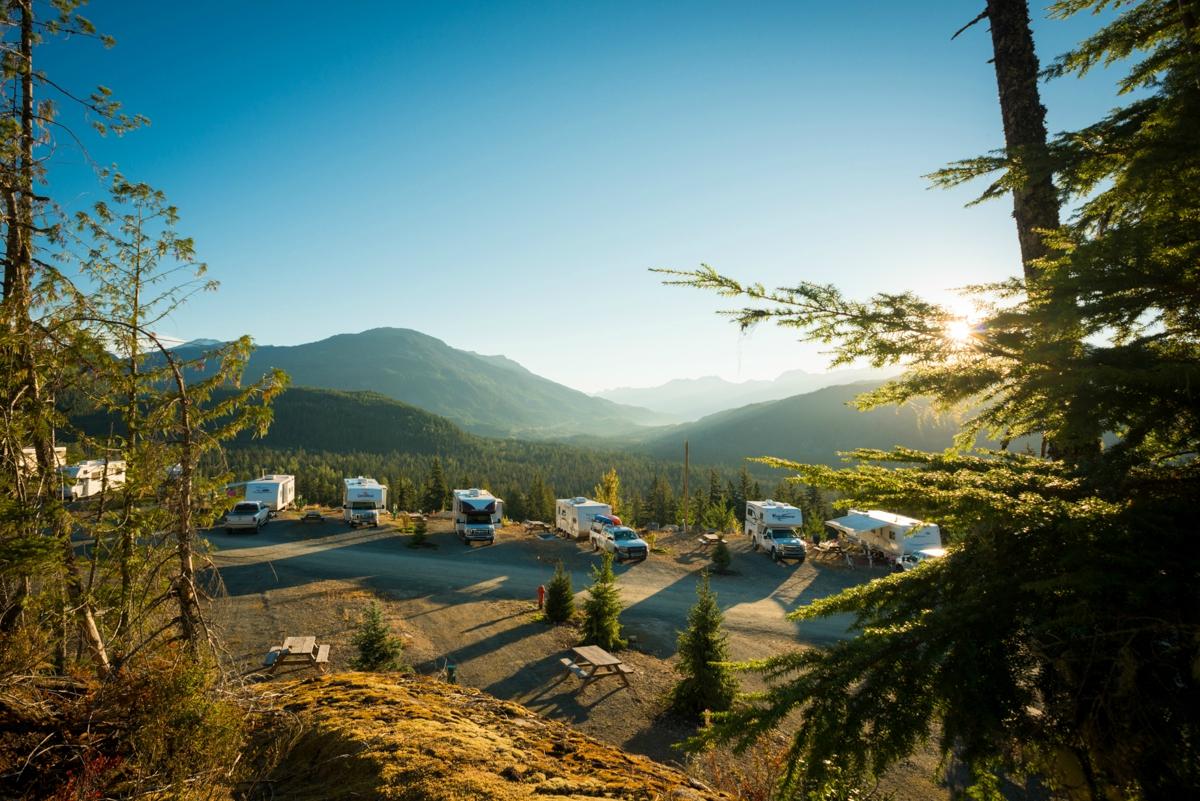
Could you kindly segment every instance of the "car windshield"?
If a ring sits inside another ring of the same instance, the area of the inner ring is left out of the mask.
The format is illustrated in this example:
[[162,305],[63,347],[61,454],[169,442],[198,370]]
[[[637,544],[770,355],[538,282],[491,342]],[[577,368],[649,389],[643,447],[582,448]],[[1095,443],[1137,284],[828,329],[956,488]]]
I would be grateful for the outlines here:
[[357,510],[372,510],[376,508],[374,501],[352,501],[350,508]]
[[791,529],[771,529],[768,533],[769,538],[776,539],[790,539],[796,537]]
[[259,512],[259,507],[257,503],[240,503],[235,506],[233,512],[239,514],[253,514]]
[[614,539],[618,541],[627,541],[636,539],[635,532],[629,529],[617,529],[613,531]]

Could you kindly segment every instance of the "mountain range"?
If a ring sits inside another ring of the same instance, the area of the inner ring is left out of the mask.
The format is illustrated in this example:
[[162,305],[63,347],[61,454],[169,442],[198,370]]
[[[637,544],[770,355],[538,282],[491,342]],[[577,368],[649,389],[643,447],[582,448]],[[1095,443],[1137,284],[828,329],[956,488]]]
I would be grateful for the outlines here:
[[688,440],[692,460],[704,463],[735,464],[752,457],[773,456],[806,463],[839,464],[838,452],[859,448],[889,449],[899,445],[929,451],[940,451],[950,446],[957,427],[953,421],[914,406],[889,407],[862,412],[849,405],[856,396],[878,386],[881,382],[860,382],[855,384],[834,386],[779,400],[727,410],[690,423],[652,431],[631,446],[653,457],[682,459],[683,441]]
[[[917,407],[887,408],[862,413],[848,405],[855,396],[880,384],[880,370],[846,370],[823,375],[791,370],[773,381],[728,382],[715,377],[673,381],[656,388],[615,390],[596,398],[540,377],[508,358],[456,349],[433,337],[409,329],[381,328],[295,346],[260,346],[251,357],[245,376],[250,380],[275,367],[291,375],[293,386],[277,406],[275,423],[261,445],[283,448],[461,454],[495,449],[504,438],[570,440],[577,453],[621,451],[654,459],[680,461],[683,441],[689,440],[694,463],[739,465],[748,457],[769,455],[807,462],[837,464],[838,452],[860,447],[885,449],[900,445],[925,450],[942,450],[950,445],[957,425]],[[665,424],[713,407],[719,410],[687,423]],[[180,345],[180,350],[211,347],[211,342]],[[619,402],[617,398],[643,403],[654,410]],[[865,375],[875,380],[843,383]],[[746,398],[770,398],[741,404]],[[473,435],[493,437],[485,442]]]
[[646,408],[670,417],[673,422],[691,421],[726,410],[812,392],[829,386],[849,384],[862,381],[879,381],[894,376],[898,371],[867,368],[841,370],[824,373],[811,373],[800,370],[786,371],[773,380],[752,380],[734,383],[713,375],[692,379],[675,379],[654,387],[640,388],[623,387],[598,392],[597,396],[617,403]]
[[[339,390],[375,392],[447,418],[474,433],[492,436],[520,436],[542,438],[558,435],[628,433],[642,427],[671,421],[664,415],[594,397],[538,376],[506,357],[485,355],[453,348],[441,340],[410,329],[378,328],[355,334],[340,334],[320,341],[293,346],[258,346],[250,358],[245,375],[250,381],[277,367],[290,374],[293,385]],[[189,342],[178,350],[194,347]]]

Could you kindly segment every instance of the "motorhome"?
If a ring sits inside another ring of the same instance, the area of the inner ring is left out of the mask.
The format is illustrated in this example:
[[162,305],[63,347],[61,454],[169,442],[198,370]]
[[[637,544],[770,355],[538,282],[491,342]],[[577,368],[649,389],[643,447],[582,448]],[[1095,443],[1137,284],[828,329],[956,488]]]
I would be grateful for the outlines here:
[[881,510],[864,511],[851,509],[847,515],[825,522],[826,528],[837,536],[844,536],[850,541],[862,544],[868,551],[881,554],[891,562],[901,562],[904,556],[931,549],[941,549],[942,541],[939,526],[912,518]]
[[245,501],[256,501],[265,504],[273,515],[290,507],[295,502],[295,477],[291,475],[269,474],[245,484],[244,497]]
[[775,561],[794,560],[801,564],[807,556],[807,549],[802,537],[803,515],[801,509],[786,503],[769,499],[760,501],[746,501],[745,532],[750,539],[753,550],[764,549]]
[[124,485],[126,477],[126,463],[121,460],[87,460],[61,468],[63,483],[62,491],[64,500],[81,500],[99,495],[103,491]]
[[452,507],[455,523],[455,532],[466,544],[475,541],[485,541],[489,544],[494,544],[496,528],[501,525],[503,513],[503,500],[494,497],[488,490],[475,488],[454,490]]
[[562,534],[572,539],[583,539],[589,536],[593,520],[599,515],[611,516],[613,510],[610,505],[582,497],[556,499],[556,507],[555,528]]
[[343,507],[343,519],[353,527],[364,525],[375,526],[379,524],[381,510],[386,508],[387,488],[369,477],[344,478]]

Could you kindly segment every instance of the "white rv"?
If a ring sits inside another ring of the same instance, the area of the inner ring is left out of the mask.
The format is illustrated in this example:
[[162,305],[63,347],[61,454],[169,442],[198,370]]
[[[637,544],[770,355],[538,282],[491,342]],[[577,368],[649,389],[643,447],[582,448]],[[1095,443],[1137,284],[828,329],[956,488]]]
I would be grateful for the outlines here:
[[473,488],[469,489],[454,489],[452,511],[454,515],[456,533],[466,544],[475,541],[485,541],[489,544],[494,544],[496,528],[501,525],[503,514],[503,502],[484,489]]
[[121,460],[88,460],[62,468],[63,484],[63,500],[81,500],[99,495],[106,487],[110,490],[124,485],[126,477],[126,463]]
[[255,501],[265,504],[273,515],[290,507],[295,502],[295,478],[291,475],[270,474],[246,483],[244,497],[246,501]]
[[378,526],[381,510],[386,507],[387,487],[379,484],[373,478],[359,477],[344,479],[343,508],[343,519],[353,527],[361,525]]
[[[38,461],[36,449],[32,447],[26,447],[21,450],[20,464],[19,468],[24,476],[29,476],[36,475],[38,471]],[[55,467],[61,470],[66,464],[66,446],[57,446],[53,448],[54,453]]]
[[588,499],[584,497],[556,499],[556,513],[555,526],[558,531],[573,539],[579,539],[589,537],[593,520],[599,515],[612,516],[612,509],[610,505]]
[[880,510],[863,511],[851,509],[847,515],[824,522],[827,528],[873,551],[883,554],[889,561],[900,562],[907,555],[942,547],[940,528],[935,524]]
[[801,564],[805,559],[808,551],[802,537],[803,514],[800,509],[789,504],[768,499],[761,501],[746,501],[745,533],[750,539],[754,550],[764,549],[775,561],[794,560]]

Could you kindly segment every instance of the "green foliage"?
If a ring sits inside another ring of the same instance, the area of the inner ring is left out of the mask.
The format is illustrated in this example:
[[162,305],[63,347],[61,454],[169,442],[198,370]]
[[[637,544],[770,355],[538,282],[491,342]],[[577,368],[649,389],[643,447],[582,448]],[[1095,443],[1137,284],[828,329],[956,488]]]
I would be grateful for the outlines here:
[[728,572],[732,559],[731,553],[726,542],[722,538],[714,546],[711,556],[711,560],[713,568],[717,573],[722,574]]
[[565,623],[574,616],[574,594],[570,575],[564,568],[563,562],[559,560],[556,565],[554,574],[547,587],[544,605],[544,614],[547,621],[554,624]]
[[621,484],[616,468],[611,468],[603,476],[600,482],[592,490],[592,499],[609,505],[615,514],[619,515],[624,513],[621,495]]
[[738,682],[729,663],[727,638],[722,629],[724,618],[709,584],[708,573],[702,573],[697,588],[697,602],[689,612],[687,628],[678,635],[678,658],[677,671],[682,675],[669,694],[672,712],[690,718],[699,719],[705,711],[725,711],[731,707],[738,690]]
[[410,538],[409,547],[414,548],[424,547],[427,543],[427,522],[422,518],[416,518],[412,523],[412,534]]
[[[1047,150],[1051,165],[1029,165],[1016,151],[957,163],[935,177],[947,186],[1000,170],[984,198],[1024,188],[1032,173],[1049,168],[1071,219],[1058,230],[1043,233],[1050,248],[1026,278],[966,289],[978,315],[968,323],[950,309],[905,292],[852,301],[834,287],[807,283],[772,290],[738,282],[707,267],[677,277],[682,282],[751,301],[732,315],[743,327],[771,319],[799,331],[803,339],[832,344],[835,362],[906,363],[906,374],[858,399],[861,409],[930,399],[935,410],[964,413],[957,445],[965,451],[982,432],[1006,447],[1024,435],[1057,459],[1010,453],[925,453],[901,448],[852,452],[849,469],[766,460],[856,505],[883,508],[938,522],[954,546],[947,557],[817,602],[792,613],[795,620],[848,613],[858,636],[827,648],[784,654],[745,666],[767,680],[767,689],[717,719],[707,739],[730,739],[747,748],[756,736],[799,715],[782,794],[793,798],[878,775],[935,735],[944,754],[965,759],[984,793],[998,770],[1032,772],[1077,797],[1184,798],[1200,793],[1200,728],[1190,710],[1200,706],[1200,609],[1194,601],[1200,558],[1193,546],[1195,497],[1200,497],[1200,409],[1194,389],[1200,379],[1200,316],[1197,257],[1200,252],[1200,55],[1193,4],[1148,0],[1118,6],[1100,31],[1055,63],[1051,75],[1082,74],[1097,64],[1128,63],[1123,89],[1138,88],[1138,96],[1089,127],[1058,135]],[[1057,17],[1112,5],[1098,0],[1065,0],[1052,7]],[[1105,432],[1117,435],[1110,447],[1099,447]]]
[[622,610],[622,606],[613,571],[613,554],[605,552],[602,556],[601,566],[592,569],[592,583],[587,590],[588,596],[584,603],[583,640],[585,644],[596,645],[608,651],[620,650],[627,644],[621,636],[620,614]]
[[724,533],[732,532],[738,530],[738,523],[732,507],[725,504],[723,500],[719,499],[716,503],[706,504],[700,517],[700,523],[702,527]]
[[444,474],[441,459],[436,456],[433,461],[430,473],[426,483],[423,501],[423,511],[436,512],[441,511],[446,508],[450,492]]
[[358,655],[353,662],[353,667],[358,670],[382,672],[399,670],[402,666],[403,645],[400,639],[392,635],[378,601],[372,600],[371,604],[365,609],[358,629],[352,639],[352,643],[358,648]]

